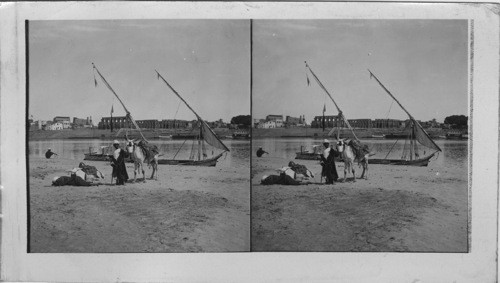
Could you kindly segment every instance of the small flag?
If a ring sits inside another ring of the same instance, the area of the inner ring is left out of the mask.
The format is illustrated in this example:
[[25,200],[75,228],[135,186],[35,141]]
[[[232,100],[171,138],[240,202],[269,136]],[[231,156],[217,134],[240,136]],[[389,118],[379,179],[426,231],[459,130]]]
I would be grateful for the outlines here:
[[113,106],[112,104],[111,113],[110,111],[111,115],[114,113]]
[[307,74],[306,72],[307,86],[310,86],[310,81]]
[[97,85],[97,81],[95,77],[95,72],[94,75],[94,79],[95,87],[97,87],[98,83]]
[[324,104],[323,114],[324,113],[326,112],[326,104]]

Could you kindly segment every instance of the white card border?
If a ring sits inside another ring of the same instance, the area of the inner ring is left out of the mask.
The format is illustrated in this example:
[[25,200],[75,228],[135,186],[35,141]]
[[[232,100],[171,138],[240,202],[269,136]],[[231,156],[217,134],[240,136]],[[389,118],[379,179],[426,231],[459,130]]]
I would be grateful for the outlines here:
[[[295,3],[181,2],[162,3],[156,2],[48,2],[44,3],[7,3],[0,6],[0,81],[1,149],[2,214],[1,279],[11,281],[54,281],[77,282],[128,281],[141,282],[168,281],[252,281],[365,281],[394,282],[418,280],[423,281],[466,281],[485,282],[497,280],[496,262],[498,215],[498,183],[499,51],[499,27],[498,6],[493,4],[395,3],[299,2]],[[436,253],[432,254],[412,253],[239,253],[217,254],[26,254],[26,167],[24,155],[10,149],[25,145],[25,51],[24,20],[63,19],[148,19],[195,18],[234,19],[307,19],[311,18],[334,19],[474,19],[474,43],[473,136],[471,203],[472,228],[471,233],[471,252],[466,254]]]

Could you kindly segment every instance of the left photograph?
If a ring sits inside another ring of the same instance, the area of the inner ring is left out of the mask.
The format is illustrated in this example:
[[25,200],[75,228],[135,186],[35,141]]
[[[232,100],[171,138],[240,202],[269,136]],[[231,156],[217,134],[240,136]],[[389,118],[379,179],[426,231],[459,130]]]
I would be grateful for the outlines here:
[[237,252],[250,251],[250,89],[250,67],[251,61],[250,20],[113,20],[67,21],[26,21],[26,115],[27,119],[26,140],[28,212],[28,253],[128,253]]

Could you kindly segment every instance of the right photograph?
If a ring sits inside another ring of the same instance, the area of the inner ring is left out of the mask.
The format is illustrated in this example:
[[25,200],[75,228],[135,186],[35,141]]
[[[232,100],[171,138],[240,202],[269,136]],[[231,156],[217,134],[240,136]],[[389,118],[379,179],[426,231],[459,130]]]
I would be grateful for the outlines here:
[[473,67],[473,21],[465,20],[253,20],[252,25],[252,86],[251,251],[264,252],[410,252],[469,253],[469,218],[470,156],[472,129],[470,104],[472,100],[470,71]]

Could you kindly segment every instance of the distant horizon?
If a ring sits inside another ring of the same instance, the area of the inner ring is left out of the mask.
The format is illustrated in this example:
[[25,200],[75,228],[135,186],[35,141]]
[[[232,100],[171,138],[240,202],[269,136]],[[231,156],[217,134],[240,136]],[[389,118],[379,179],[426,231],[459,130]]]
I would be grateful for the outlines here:
[[91,67],[93,62],[119,96],[136,120],[153,119],[179,119],[188,120],[197,118],[156,75],[156,69],[204,120],[229,120],[238,113],[250,113],[250,24],[248,20],[198,20],[180,19],[176,20],[55,20],[29,21],[28,45],[29,49],[29,115],[33,115],[34,119],[51,120],[51,116],[94,117],[100,119],[108,115],[113,105],[115,116],[122,116],[126,113],[118,101]]
[[294,117],[305,115],[307,120],[322,114],[325,106],[327,115],[338,115],[337,109],[306,68],[305,60],[338,105],[347,119],[379,118],[404,119],[408,116],[371,76],[367,69],[371,70],[384,85],[401,103],[415,119],[426,121],[434,118],[439,121],[450,115],[469,115],[468,24],[467,20],[327,20],[255,20],[253,30],[253,71],[254,75],[253,100],[253,115],[260,118],[268,113],[282,112]]
[[[373,117],[355,118],[357,117],[351,118],[349,117],[346,119],[351,120],[369,119],[373,120],[380,119],[384,120],[391,119],[404,121],[409,119],[408,117],[399,119],[397,118],[381,118]],[[441,121],[437,119],[435,120],[440,123],[444,123],[445,118],[456,115],[462,115],[468,117],[466,118],[470,117],[468,115],[460,114],[452,114],[445,116],[446,117]],[[323,115],[322,114],[313,116],[310,120],[308,120],[307,115],[305,118],[306,123],[310,121],[309,123],[313,121],[315,116],[316,117],[320,117]],[[261,120],[261,119],[265,120],[265,117],[269,115],[281,115],[279,114],[270,114],[266,115],[262,118],[258,118],[252,117],[252,119],[257,120]],[[290,116],[294,118],[299,118],[299,116],[294,116],[282,114],[284,122],[285,121],[287,116]],[[426,122],[428,121],[432,121],[433,118],[426,120],[419,119],[414,117],[416,121],[422,121]],[[337,116],[337,114],[330,114],[326,115],[325,113],[325,117],[332,116]]]
[[[33,117],[33,121],[52,121],[57,117],[69,117],[72,123],[74,118],[81,119],[85,119],[88,117],[82,117],[63,115],[55,115],[57,116],[53,116],[53,118],[49,119],[35,119],[35,117]],[[132,116],[136,121],[147,120],[159,120],[157,121],[168,120],[189,121],[196,121],[196,119],[171,119],[167,118],[159,119],[152,118],[140,119],[136,119]],[[232,117],[228,120],[227,121],[221,118],[222,119],[210,120],[204,119],[205,121],[210,122],[215,122],[221,120],[225,123],[229,123],[232,118],[237,116],[244,115],[248,116],[250,114],[239,114],[241,115],[236,115]],[[109,115],[107,116],[103,116],[101,117],[97,120],[90,116],[88,116],[92,122],[96,123],[100,122],[103,118],[110,118],[111,116]],[[118,115],[116,116],[114,115],[111,117],[116,118],[121,117],[125,117],[125,115]],[[31,116],[29,116],[28,119],[31,119]]]

